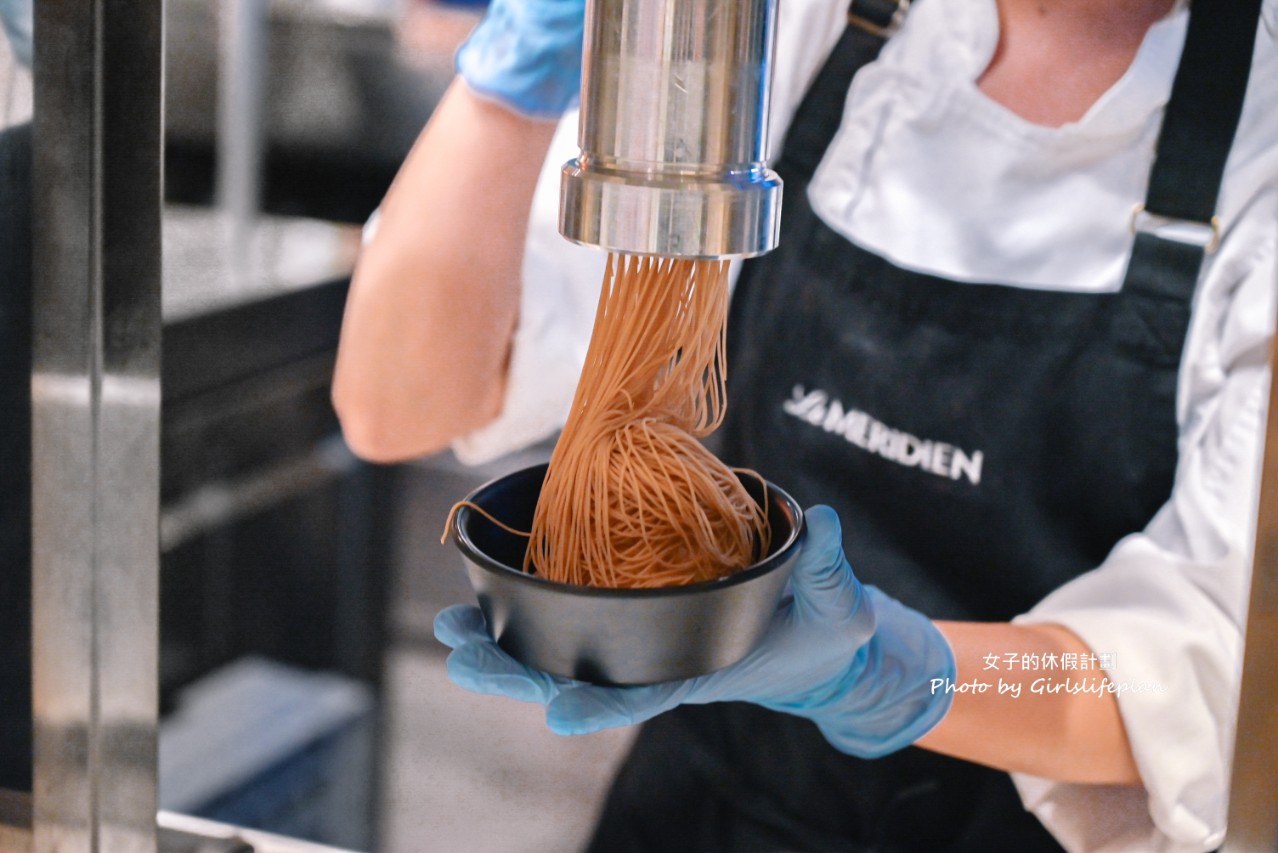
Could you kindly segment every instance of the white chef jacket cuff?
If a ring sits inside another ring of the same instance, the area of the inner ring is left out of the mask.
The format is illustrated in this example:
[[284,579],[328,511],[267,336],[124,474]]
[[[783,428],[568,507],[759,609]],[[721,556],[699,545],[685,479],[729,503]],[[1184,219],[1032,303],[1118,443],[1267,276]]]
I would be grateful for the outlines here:
[[581,367],[580,357],[569,347],[556,347],[554,340],[539,340],[536,330],[519,329],[513,339],[506,393],[501,412],[495,420],[453,442],[452,449],[458,460],[467,465],[479,465],[532,445],[553,435],[564,424]]
[[1225,573],[1246,571],[1238,554],[1228,554],[1212,565],[1177,559],[1140,534],[1121,541],[1103,566],[1061,587],[1015,623],[1055,623],[1069,628],[1111,666],[1107,671],[1074,674],[1106,677],[1120,689],[1117,700],[1144,788],[1063,783],[1022,774],[1012,774],[1023,802],[1068,850],[1097,853],[1197,853],[1218,847],[1224,834],[1241,644],[1240,630],[1233,617],[1211,600],[1209,582]]

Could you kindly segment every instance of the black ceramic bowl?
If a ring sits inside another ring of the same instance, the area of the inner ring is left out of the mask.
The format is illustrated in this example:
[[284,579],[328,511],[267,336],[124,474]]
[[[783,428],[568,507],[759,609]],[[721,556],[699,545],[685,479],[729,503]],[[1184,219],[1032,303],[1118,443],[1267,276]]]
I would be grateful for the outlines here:
[[[634,685],[691,677],[724,667],[744,657],[760,639],[771,619],[804,539],[803,511],[787,493],[769,483],[766,490],[768,516],[772,531],[772,547],[759,563],[724,579],[690,585],[649,589],[610,589],[552,582],[521,571],[527,539],[504,531],[476,511],[464,507],[455,515],[453,531],[482,611],[497,643],[517,660],[546,672],[601,684]],[[543,464],[508,474],[477,489],[465,498],[515,529],[529,530],[547,466]],[[743,476],[742,481],[756,501],[762,502],[764,489],[759,481]]]

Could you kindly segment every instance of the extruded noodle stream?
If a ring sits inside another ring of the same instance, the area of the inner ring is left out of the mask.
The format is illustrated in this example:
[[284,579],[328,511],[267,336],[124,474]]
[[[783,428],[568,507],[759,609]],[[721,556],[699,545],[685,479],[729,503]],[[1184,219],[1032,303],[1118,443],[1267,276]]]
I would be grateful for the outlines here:
[[722,577],[748,566],[767,550],[769,534],[765,509],[748,494],[739,477],[699,442],[721,425],[726,405],[726,327],[728,296],[728,261],[685,260],[610,253],[586,361],[566,425],[554,449],[534,516],[523,568],[552,581],[606,587],[652,587],[688,584]]

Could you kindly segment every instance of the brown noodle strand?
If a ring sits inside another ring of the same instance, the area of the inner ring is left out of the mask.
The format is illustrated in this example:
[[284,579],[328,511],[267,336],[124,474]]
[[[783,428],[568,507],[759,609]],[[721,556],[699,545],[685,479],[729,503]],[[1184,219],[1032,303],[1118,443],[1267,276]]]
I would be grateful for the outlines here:
[[456,515],[463,508],[470,508],[500,528],[512,534],[524,537],[530,536],[529,531],[520,531],[502,522],[481,506],[469,500],[462,500],[454,504],[450,510],[446,519],[443,533],[440,539],[441,544],[445,543],[451,530]]
[[751,498],[738,477],[698,442],[721,424],[726,403],[727,262],[660,259],[609,254],[589,350],[570,415],[554,451],[534,516],[524,568],[556,582],[612,587],[651,587],[708,581],[745,568],[767,549],[769,533],[765,509]]

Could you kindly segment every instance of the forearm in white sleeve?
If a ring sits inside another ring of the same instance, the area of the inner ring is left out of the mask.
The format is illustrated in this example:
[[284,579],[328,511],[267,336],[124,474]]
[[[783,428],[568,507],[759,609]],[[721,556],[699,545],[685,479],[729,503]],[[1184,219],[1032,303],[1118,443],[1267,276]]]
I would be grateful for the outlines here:
[[[1120,690],[1117,700],[1143,787],[1086,786],[1012,774],[1024,802],[1071,853],[1188,853],[1215,849],[1224,837],[1252,552],[1255,507],[1269,379],[1267,365],[1274,313],[1275,263],[1273,237],[1256,239],[1221,265],[1247,266],[1251,271],[1238,287],[1216,289],[1229,295],[1228,307],[1203,303],[1188,350],[1197,360],[1183,372],[1182,397],[1191,400],[1181,413],[1181,452],[1172,497],[1143,532],[1122,539],[1099,568],[1063,586],[1015,622],[1060,623],[1076,633],[1096,654],[1112,664],[1105,676]],[[1203,342],[1214,335],[1219,345]]]

